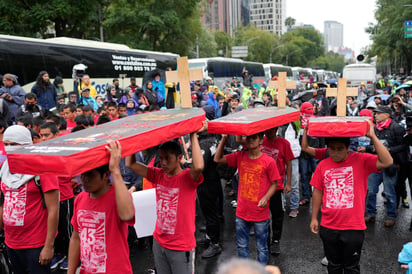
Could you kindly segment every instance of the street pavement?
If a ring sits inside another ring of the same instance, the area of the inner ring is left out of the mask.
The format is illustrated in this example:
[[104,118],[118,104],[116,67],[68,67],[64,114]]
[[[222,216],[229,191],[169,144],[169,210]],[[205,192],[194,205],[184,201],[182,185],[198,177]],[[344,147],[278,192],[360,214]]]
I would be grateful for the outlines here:
[[[384,227],[385,209],[384,201],[379,192],[377,204],[378,215],[374,224],[368,224],[361,256],[361,273],[406,273],[401,270],[397,261],[398,254],[404,244],[411,240],[412,233],[409,229],[412,216],[411,209],[400,208],[396,224],[391,228]],[[280,267],[282,273],[327,273],[326,267],[322,266],[320,262],[323,257],[322,243],[319,236],[312,233],[309,228],[311,213],[311,206],[300,207],[298,218],[292,218],[288,217],[289,210],[287,205],[285,216],[283,234],[280,243],[282,253],[278,256],[270,256],[269,263]],[[225,195],[224,212],[225,218],[222,229],[221,237],[223,250],[221,254],[209,259],[203,259],[199,256],[205,248],[200,246],[196,248],[196,258],[195,269],[196,273],[203,274],[215,273],[219,264],[237,255],[235,228],[234,222],[235,218],[235,209],[229,204],[232,199]],[[150,250],[145,251],[137,247],[132,249],[131,258],[134,273],[151,273],[146,270],[153,267],[153,257]],[[252,258],[256,258],[255,240],[252,235],[250,244]],[[203,223],[201,214],[199,212],[196,221],[198,228]],[[203,237],[204,233],[196,231],[197,241]]]
[[[411,240],[412,233],[409,229],[412,216],[411,209],[400,208],[396,224],[391,228],[384,227],[385,207],[383,199],[379,192],[377,204],[378,215],[374,224],[369,224],[366,233],[361,258],[361,273],[382,273],[386,274],[393,273],[406,273],[401,270],[397,261],[398,254],[404,244]],[[300,207],[298,218],[292,218],[288,217],[289,210],[287,205],[285,214],[283,234],[280,243],[282,253],[278,256],[270,256],[269,263],[280,267],[282,273],[327,273],[326,267],[322,266],[320,262],[323,257],[322,243],[318,235],[311,233],[309,228],[311,212],[311,206]],[[204,274],[213,274],[221,263],[237,255],[235,228],[234,224],[235,216],[235,209],[231,207],[230,203],[232,199],[225,194],[224,211],[225,220],[222,224],[221,237],[223,252],[219,255],[209,259],[202,259],[200,255],[205,247],[197,246],[196,251],[195,273]],[[150,249],[143,249],[141,245],[136,245],[131,250],[130,257],[134,274],[143,274],[152,273],[148,270],[154,268],[152,253]],[[251,236],[250,246],[252,258],[256,258],[255,239]],[[204,223],[200,211],[197,211],[196,223],[198,228]],[[196,231],[197,241],[203,237],[204,233]]]

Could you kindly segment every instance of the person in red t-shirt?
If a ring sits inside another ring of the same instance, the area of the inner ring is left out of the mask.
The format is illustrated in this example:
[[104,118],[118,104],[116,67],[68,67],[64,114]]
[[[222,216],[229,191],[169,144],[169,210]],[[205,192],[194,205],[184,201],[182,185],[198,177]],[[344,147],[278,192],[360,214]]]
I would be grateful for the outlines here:
[[[279,242],[281,237],[283,224],[284,215],[282,194],[283,190],[288,194],[291,190],[292,164],[292,160],[294,157],[289,141],[277,135],[277,127],[265,131],[265,136],[261,148],[264,153],[271,157],[276,161],[277,167],[280,177],[275,194],[271,197],[269,205],[272,221],[271,254],[277,255],[280,254],[280,247]],[[286,185],[284,188],[285,175],[286,171]]]
[[70,104],[66,104],[63,109],[64,117],[66,119],[67,125],[66,129],[69,133],[70,132],[72,131],[70,130],[76,126],[75,117],[76,119],[76,107],[74,104],[68,103]]
[[[367,135],[375,147],[377,155],[365,153],[355,153],[349,152],[350,139],[346,137],[339,137],[327,138],[329,157],[319,163],[311,180],[311,184],[314,188],[312,199],[312,216],[310,226],[311,231],[317,235],[318,231],[323,242],[325,254],[328,260],[328,273],[335,273],[349,272],[354,273],[360,273],[360,256],[366,227],[364,217],[368,175],[393,164],[393,160],[388,151],[376,136],[371,122],[368,121],[370,127]],[[320,209],[322,213],[320,228],[319,229],[318,216]]]
[[203,181],[202,171],[204,167],[204,162],[198,139],[197,134],[207,129],[207,123],[204,122],[202,129],[190,134],[190,139],[192,147],[192,167],[189,169],[182,169],[180,164],[183,156],[181,146],[178,142],[172,141],[162,144],[159,148],[159,157],[161,168],[149,167],[136,161],[134,155],[126,157],[126,166],[137,174],[149,180],[153,184],[156,189],[157,217],[155,229],[153,235],[154,239],[153,246],[153,250],[156,272],[161,274],[170,273],[189,274],[194,273],[194,253],[196,244],[195,235],[195,217],[197,188]]
[[246,143],[247,151],[241,151],[226,155],[224,155],[224,149],[228,136],[222,134],[222,139],[218,147],[214,158],[215,162],[235,167],[239,169],[239,179],[238,196],[236,214],[236,231],[238,256],[248,258],[249,256],[249,238],[250,228],[253,224],[255,232],[257,253],[257,260],[263,264],[267,264],[269,256],[268,243],[268,235],[270,215],[269,210],[269,201],[275,192],[277,183],[281,179],[279,175],[275,160],[262,152],[260,146],[263,141],[263,132],[246,137]]
[[[110,153],[110,160],[108,164],[81,174],[81,177],[85,191],[81,193],[76,197],[74,205],[74,213],[71,222],[73,226],[73,233],[70,241],[68,274],[75,274],[80,261],[81,265],[80,273],[132,273],[132,269],[129,257],[129,250],[127,241],[128,231],[128,226],[134,225],[135,221],[135,216],[132,198],[125,185],[122,178],[120,169],[121,149],[120,142],[110,142],[106,148]],[[108,183],[111,175],[113,183]]]
[[[69,243],[72,231],[72,227],[70,223],[73,214],[73,210],[74,194],[72,184],[72,177],[58,177],[60,193],[59,220],[58,229],[58,233],[55,240],[55,255],[50,265],[51,269],[55,269],[59,266],[61,270],[67,270],[68,266],[68,261],[67,254],[69,246]],[[58,129],[55,123],[49,122],[44,123],[46,124],[41,125],[40,130],[42,141],[50,140],[58,137],[59,133]]]
[[[2,214],[0,218],[0,224],[4,223],[5,238],[5,242],[7,246],[7,253],[12,265],[12,269],[14,273],[50,273],[50,263],[53,257],[53,249],[55,237],[57,232],[59,204],[59,189],[57,177],[53,176],[40,176],[39,179],[32,175],[14,174],[10,173],[7,159],[3,164],[0,171],[1,183],[1,190],[4,195],[4,203],[1,207]],[[27,128],[18,125],[10,126],[5,132],[4,137],[4,143],[7,153],[21,145],[32,145],[31,133]],[[36,185],[39,181],[40,185]]]
[[119,113],[117,104],[114,102],[110,102],[108,105],[107,110],[110,116],[112,122],[113,121],[119,119]]

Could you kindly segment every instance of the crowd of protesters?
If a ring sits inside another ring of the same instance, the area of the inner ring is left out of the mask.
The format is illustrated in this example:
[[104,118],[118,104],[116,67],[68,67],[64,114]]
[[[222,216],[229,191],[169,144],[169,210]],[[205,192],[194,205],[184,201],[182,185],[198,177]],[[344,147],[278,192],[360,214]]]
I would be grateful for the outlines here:
[[[257,260],[264,265],[268,263],[269,254],[279,255],[286,195],[289,199],[289,218],[299,217],[299,207],[309,206],[312,198],[312,185],[316,189],[320,185],[310,181],[319,161],[330,156],[314,151],[326,147],[327,139],[308,136],[305,132],[309,119],[314,116],[336,115],[336,99],[326,97],[325,90],[329,83],[312,83],[307,90],[289,90],[286,104],[301,111],[300,120],[250,136],[217,136],[206,133],[207,124],[200,130],[178,140],[120,159],[121,147],[119,143],[111,143],[106,147],[110,154],[110,164],[73,177],[40,176],[41,194],[35,176],[10,174],[6,160],[0,170],[3,205],[0,226],[4,225],[7,254],[16,273],[26,273],[30,267],[43,274],[57,268],[73,273],[81,263],[82,273],[132,273],[127,246],[132,247],[137,240],[133,229],[127,228],[135,220],[129,193],[155,187],[164,206],[157,207],[157,220],[154,238],[138,239],[147,247],[152,246],[156,270],[160,273],[190,273],[194,272],[195,222],[196,196],[205,220],[205,235],[198,243],[207,247],[200,256],[207,259],[222,253],[220,230],[223,214],[224,186],[230,189],[231,204],[236,210],[236,228],[238,257],[250,258],[249,237],[252,228],[256,236]],[[6,159],[6,152],[14,146],[37,143],[135,114],[176,107],[178,86],[174,83],[163,83],[160,74],[155,74],[153,81],[146,81],[141,88],[133,77],[129,86],[121,89],[118,78],[105,88],[105,95],[98,95],[88,75],[83,75],[81,82],[74,91],[67,92],[60,77],[51,82],[47,71],[41,71],[29,94],[18,85],[18,78],[12,74],[3,74],[3,85],[0,89],[0,129],[2,161]],[[410,184],[412,177],[412,158],[408,148],[412,145],[412,92],[397,87],[400,83],[381,77],[373,90],[367,90],[363,82],[359,87],[358,97],[347,97],[347,116],[370,116],[374,134],[350,139],[350,151],[380,155],[374,143],[378,139],[387,149],[394,161],[390,166],[378,165],[382,170],[372,167],[367,182],[365,223],[377,222],[376,201],[379,185],[383,183],[386,208],[385,227],[395,226],[399,206],[409,208],[406,187],[406,178]],[[277,90],[266,88],[267,83],[253,85],[253,76],[246,74],[242,82],[235,77],[220,88],[213,85],[213,79],[191,82],[192,106],[204,108],[207,119],[211,120],[250,108],[278,106]],[[107,227],[108,235],[99,237],[101,248],[89,240],[95,237],[98,222]],[[106,215],[106,219],[95,213],[98,208]],[[121,256],[128,259],[114,262]],[[29,226],[27,222],[34,222],[36,226]]]

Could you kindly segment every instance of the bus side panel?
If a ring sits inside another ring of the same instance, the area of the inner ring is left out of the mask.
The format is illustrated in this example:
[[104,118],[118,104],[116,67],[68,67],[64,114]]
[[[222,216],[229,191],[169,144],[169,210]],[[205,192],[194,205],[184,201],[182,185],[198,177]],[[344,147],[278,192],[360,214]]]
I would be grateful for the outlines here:
[[23,41],[0,39],[0,50],[2,59],[9,61],[1,64],[0,71],[1,74],[10,73],[14,74],[18,77],[18,81],[21,86],[31,83],[30,88],[35,81],[39,72],[46,69],[45,60],[42,49],[39,45],[34,45],[30,43]]

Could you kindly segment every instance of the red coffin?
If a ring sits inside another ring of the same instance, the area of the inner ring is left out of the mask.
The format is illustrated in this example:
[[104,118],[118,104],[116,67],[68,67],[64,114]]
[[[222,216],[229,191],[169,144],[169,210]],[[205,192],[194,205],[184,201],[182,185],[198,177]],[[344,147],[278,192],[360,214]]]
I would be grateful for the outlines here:
[[208,122],[208,133],[218,134],[239,135],[248,136],[282,125],[295,121],[300,119],[300,112],[297,110],[292,108],[263,107],[259,108],[253,108],[228,115],[212,121]]
[[40,175],[51,174],[65,176],[70,176],[77,175],[92,169],[108,163],[109,159],[109,153],[105,148],[108,141],[115,140],[119,140],[122,147],[122,157],[133,154],[134,153],[160,144],[189,133],[196,131],[202,127],[202,122],[206,120],[204,111],[201,109],[169,109],[171,110],[160,111],[130,116],[114,121],[66,135],[34,145],[25,147],[7,155],[10,167],[11,173]]
[[318,137],[357,137],[366,135],[369,126],[367,121],[371,117],[344,117],[327,116],[323,117],[314,117],[310,118],[308,128],[308,135]]

